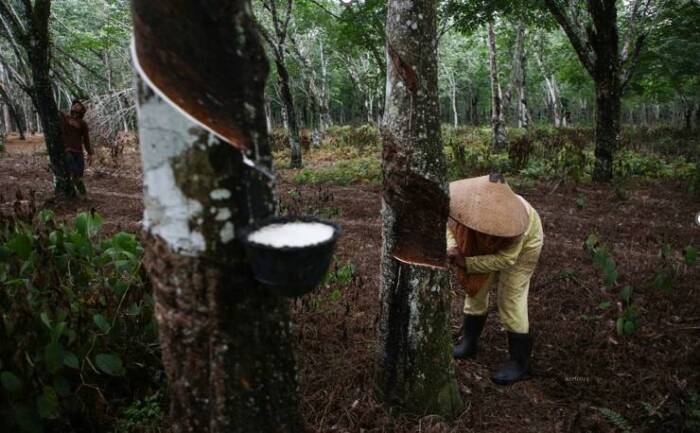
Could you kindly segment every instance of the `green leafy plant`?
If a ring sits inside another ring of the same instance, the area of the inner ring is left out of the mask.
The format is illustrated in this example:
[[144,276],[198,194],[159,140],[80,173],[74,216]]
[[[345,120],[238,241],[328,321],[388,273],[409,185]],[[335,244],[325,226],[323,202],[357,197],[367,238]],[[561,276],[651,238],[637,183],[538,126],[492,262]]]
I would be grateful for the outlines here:
[[[617,286],[619,276],[616,264],[609,249],[601,243],[598,237],[594,234],[590,234],[584,242],[584,249],[590,253],[595,267],[600,270],[603,276],[603,282],[607,288],[613,288]],[[631,286],[623,286],[618,293],[619,305],[619,313],[615,323],[617,335],[631,336],[639,329],[639,317],[637,308],[633,303],[633,290]],[[599,303],[599,308],[603,309],[607,309],[611,307],[612,303],[606,300]]]
[[307,303],[315,310],[319,310],[330,304],[327,302],[336,303],[342,299],[343,295],[343,290],[355,281],[356,275],[355,267],[352,263],[348,262],[344,264],[340,264],[339,259],[334,257],[332,266],[326,273],[320,285],[324,290],[312,293],[307,299]]
[[697,260],[697,249],[691,245],[686,246],[680,253],[680,257],[674,254],[671,245],[665,243],[656,255],[661,259],[651,283],[651,286],[658,290],[661,290],[667,293],[671,292],[686,268],[693,266]]
[[142,400],[135,401],[125,409],[120,418],[116,424],[115,433],[160,433],[163,420],[163,413],[161,408],[162,402],[162,397],[159,391],[147,396]]
[[627,335],[625,336],[633,335],[639,328],[637,308],[632,304],[632,288],[629,286],[625,286],[620,290],[619,297],[622,301],[622,313],[616,321],[616,331],[618,335]]
[[76,431],[71,420],[86,419],[105,427],[110,423],[105,411],[119,411],[119,401],[132,398],[145,387],[159,385],[162,379],[153,311],[153,302],[141,270],[142,247],[133,235],[122,232],[101,241],[97,236],[103,221],[98,214],[80,213],[71,225],[57,221],[49,210],[36,214],[0,215],[0,337],[4,342],[0,349],[0,408],[5,426],[12,431],[39,432],[46,430]]

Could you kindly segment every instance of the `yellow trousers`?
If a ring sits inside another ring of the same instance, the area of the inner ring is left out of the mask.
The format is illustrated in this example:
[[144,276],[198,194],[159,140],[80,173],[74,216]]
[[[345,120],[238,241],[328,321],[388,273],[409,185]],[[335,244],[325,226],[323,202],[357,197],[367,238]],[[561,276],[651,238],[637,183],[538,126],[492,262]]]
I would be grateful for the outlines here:
[[503,270],[492,273],[491,277],[485,286],[473,297],[466,296],[464,307],[464,314],[482,315],[487,313],[489,304],[489,290],[496,286],[498,307],[501,322],[509,332],[525,333],[529,332],[528,309],[527,301],[531,277],[535,269],[543,246],[539,245],[538,247],[526,250],[522,250],[514,265]]

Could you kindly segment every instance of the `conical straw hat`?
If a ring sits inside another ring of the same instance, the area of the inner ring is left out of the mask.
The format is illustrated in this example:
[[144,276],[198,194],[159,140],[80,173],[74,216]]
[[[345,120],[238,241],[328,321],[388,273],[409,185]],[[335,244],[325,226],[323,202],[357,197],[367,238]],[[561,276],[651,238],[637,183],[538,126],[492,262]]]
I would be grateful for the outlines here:
[[508,185],[502,175],[498,173],[484,176],[459,180],[450,183],[450,216],[458,222],[476,231],[493,236],[508,237],[514,237],[522,235],[527,229],[529,222],[529,217],[524,204]]

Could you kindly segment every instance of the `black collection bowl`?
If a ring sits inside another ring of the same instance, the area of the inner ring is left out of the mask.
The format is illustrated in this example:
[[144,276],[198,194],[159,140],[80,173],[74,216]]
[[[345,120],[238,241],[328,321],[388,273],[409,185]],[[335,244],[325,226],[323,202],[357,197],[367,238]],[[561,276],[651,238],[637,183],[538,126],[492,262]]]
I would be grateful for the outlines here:
[[[336,242],[341,233],[341,228],[335,223],[315,217],[305,216],[292,216],[288,217],[272,217],[253,224],[241,230],[241,241],[245,248],[246,254],[256,280],[280,295],[290,297],[298,297],[313,290],[323,279],[332,259]],[[275,247],[270,245],[262,244],[250,240],[250,235],[263,227],[274,224],[286,224],[296,222],[320,223],[333,227],[333,234],[330,238],[319,243],[301,246],[289,246]]]

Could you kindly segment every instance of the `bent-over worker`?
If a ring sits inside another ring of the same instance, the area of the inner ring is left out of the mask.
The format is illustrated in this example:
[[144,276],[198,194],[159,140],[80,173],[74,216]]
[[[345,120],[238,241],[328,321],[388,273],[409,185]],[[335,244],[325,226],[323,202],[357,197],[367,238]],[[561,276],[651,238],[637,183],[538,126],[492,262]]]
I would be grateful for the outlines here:
[[497,302],[501,322],[507,331],[509,358],[492,376],[494,383],[509,384],[531,378],[530,359],[533,341],[528,320],[527,298],[531,279],[539,259],[544,237],[540,217],[534,208],[522,197],[513,192],[501,174],[497,174],[455,181],[450,184],[450,213],[447,228],[448,258],[452,269],[456,272],[458,280],[467,293],[464,305],[463,330],[462,341],[454,347],[454,358],[473,358],[477,352],[477,342],[485,324],[488,308],[489,288],[496,285],[498,295]]

